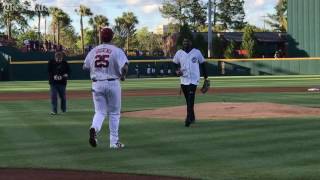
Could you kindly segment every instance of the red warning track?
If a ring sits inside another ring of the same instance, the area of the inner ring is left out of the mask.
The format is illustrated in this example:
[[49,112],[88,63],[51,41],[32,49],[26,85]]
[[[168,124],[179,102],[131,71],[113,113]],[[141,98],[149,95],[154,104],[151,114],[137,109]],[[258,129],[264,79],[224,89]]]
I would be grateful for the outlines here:
[[[282,92],[307,92],[308,87],[254,87],[238,88],[211,88],[208,93],[212,94],[217,93],[248,93],[269,92],[273,93]],[[50,98],[49,92],[17,92],[11,93],[0,93],[0,101],[4,101],[25,100],[45,100]],[[179,89],[144,89],[142,90],[126,90],[122,92],[123,96],[172,96],[179,95]],[[91,92],[87,91],[67,91],[67,95],[68,99],[72,99],[89,98],[91,97]]]
[[0,179],[3,180],[104,180],[108,179],[117,180],[181,180],[186,178],[173,177],[159,176],[155,176],[139,175],[133,174],[101,172],[87,171],[75,171],[59,170],[37,169],[0,169]]

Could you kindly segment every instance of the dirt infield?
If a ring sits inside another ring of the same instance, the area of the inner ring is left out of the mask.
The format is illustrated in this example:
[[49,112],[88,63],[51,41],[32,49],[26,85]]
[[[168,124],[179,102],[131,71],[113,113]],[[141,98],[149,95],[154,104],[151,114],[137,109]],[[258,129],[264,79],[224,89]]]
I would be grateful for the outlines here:
[[[244,93],[265,92],[307,92],[308,87],[262,87],[264,88],[258,87],[254,87],[250,88],[211,88],[208,93]],[[17,100],[45,100],[49,99],[49,92],[18,92],[14,93],[0,93],[0,100],[10,101]],[[127,90],[123,91],[123,96],[174,96],[179,94],[179,89],[145,89],[143,90]],[[91,98],[91,92],[87,91],[67,91],[67,95],[68,99]]]
[[0,179],[3,180],[108,180],[106,179],[115,180],[181,180],[186,178],[159,176],[153,176],[141,175],[131,174],[111,173],[105,172],[83,171],[76,171],[58,170],[36,169],[0,169]]
[[[316,116],[320,115],[320,108],[312,108],[297,106],[280,104],[272,103],[261,102],[257,103],[224,103],[220,102],[218,103],[207,103],[195,104],[195,110],[197,119],[217,120],[230,119],[234,120],[237,119],[248,119],[271,118],[297,117]],[[173,119],[183,120],[186,116],[186,106],[176,106],[174,107],[168,107],[149,110],[138,111],[132,112],[127,112],[123,113],[123,116],[128,117],[132,117],[141,118],[145,117],[165,119]]]

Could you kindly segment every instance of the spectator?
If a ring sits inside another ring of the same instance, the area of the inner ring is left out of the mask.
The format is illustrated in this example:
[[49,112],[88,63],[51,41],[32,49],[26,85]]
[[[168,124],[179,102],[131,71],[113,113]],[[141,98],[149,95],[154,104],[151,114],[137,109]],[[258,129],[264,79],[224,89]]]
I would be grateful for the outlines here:
[[151,68],[149,63],[147,66],[147,75],[150,76],[151,74]]
[[30,46],[30,51],[34,51],[35,47],[34,49],[35,44],[33,40],[29,40]]
[[280,58],[280,54],[278,50],[277,50],[274,55],[275,60],[276,59]]
[[58,49],[56,44],[54,42],[53,47],[53,51],[57,51],[57,49]]
[[137,64],[135,67],[135,70],[137,78],[140,78],[139,66]]
[[160,76],[163,77],[164,76],[164,72],[163,65],[160,70]]
[[156,71],[155,67],[152,67],[151,72],[152,76],[156,76]]
[[39,40],[34,41],[35,45],[34,43],[35,48],[33,48],[37,51],[41,50],[40,49],[40,44]]
[[44,48],[45,52],[48,52],[49,48],[49,42],[46,40],[45,39]]
[[24,44],[28,52],[29,50],[30,52],[30,41],[28,40],[24,40]]
[[167,71],[169,76],[173,73],[172,72],[170,68],[169,67]]
[[58,51],[62,52],[63,50],[63,46],[60,44],[59,43],[58,50]]
[[52,42],[50,40],[48,43],[48,51],[51,52],[52,50]]

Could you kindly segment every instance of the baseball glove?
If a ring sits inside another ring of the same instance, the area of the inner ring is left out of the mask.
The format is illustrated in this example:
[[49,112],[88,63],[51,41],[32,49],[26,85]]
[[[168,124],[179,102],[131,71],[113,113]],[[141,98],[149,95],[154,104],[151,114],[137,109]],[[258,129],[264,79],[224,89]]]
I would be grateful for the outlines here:
[[199,90],[204,94],[209,90],[210,86],[210,80],[206,79],[205,78],[202,88]]

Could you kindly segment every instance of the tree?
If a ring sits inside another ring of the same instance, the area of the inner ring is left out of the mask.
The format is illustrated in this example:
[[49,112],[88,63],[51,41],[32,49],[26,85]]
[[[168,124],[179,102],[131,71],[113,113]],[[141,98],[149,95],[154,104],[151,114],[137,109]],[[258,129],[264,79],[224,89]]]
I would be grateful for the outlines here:
[[56,41],[55,36],[57,32],[57,40],[58,46],[60,43],[60,33],[61,29],[70,25],[71,21],[70,16],[62,10],[56,7],[50,7],[49,9],[50,15],[51,13],[52,19],[51,26],[53,30],[54,40],[55,43]]
[[63,45],[64,48],[66,48],[66,52],[70,54],[79,54],[81,48],[79,48],[75,42],[77,42],[79,39],[80,41],[79,37],[75,31],[74,27],[71,25],[67,25],[69,26],[66,26],[61,29],[61,33],[60,38],[61,36],[60,44]]
[[49,16],[49,11],[47,7],[39,4],[37,4],[35,8],[35,12],[38,18],[38,40],[40,40],[41,36],[41,17],[44,17]]
[[170,24],[166,25],[167,27],[167,31],[165,32],[164,33],[165,36],[174,34],[179,32],[180,30],[180,25],[179,24],[169,23]]
[[203,1],[197,0],[167,0],[163,1],[162,6],[160,9],[160,11],[163,17],[168,18],[172,18],[177,21],[178,21],[180,26],[184,24],[186,24],[190,25],[192,30],[194,31],[198,31],[198,27],[205,24],[206,18],[206,5],[201,2]]
[[247,24],[244,28],[240,30],[240,31],[244,32],[247,27],[251,27],[254,32],[267,32],[268,30],[269,29],[264,29],[256,26],[254,25]]
[[[84,44],[85,44],[89,46],[93,46],[98,42],[96,38],[97,38],[97,35],[95,31],[89,28],[84,28]],[[78,37],[77,41],[77,45],[76,45],[78,49],[81,49],[82,47],[81,38]],[[86,54],[86,51],[85,52]]]
[[149,32],[147,27],[144,27],[140,29],[136,32],[136,38],[138,43],[137,47],[139,50],[143,50],[143,51],[147,50],[151,50],[147,48],[149,47],[149,42],[151,34],[150,32]]
[[121,17],[116,18],[115,21],[115,25],[114,29],[119,37],[123,40],[125,37],[126,41],[126,49],[129,50],[130,39],[134,34],[136,31],[136,26],[139,22],[137,18],[134,14],[133,12],[124,12]]
[[161,35],[153,34],[155,33],[149,32],[149,31],[147,27],[143,27],[136,32],[136,37],[135,35],[138,50],[147,51],[151,53],[151,54],[156,51],[162,50],[162,39]]
[[177,40],[177,49],[181,49],[182,45],[183,39],[186,38],[192,41],[193,43],[193,37],[192,33],[188,24],[184,24],[184,25],[180,27],[180,31],[179,36]]
[[83,17],[88,16],[89,16],[93,15],[90,9],[83,5],[80,5],[80,9],[78,10],[79,9],[74,10],[80,15],[80,27],[81,37],[82,53],[84,53],[84,40],[83,25]]
[[247,51],[246,57],[249,58],[253,58],[256,53],[256,40],[254,35],[254,31],[252,27],[251,26],[247,26],[244,30],[242,43],[241,45],[241,49]]
[[98,30],[98,33],[96,33],[96,38],[97,36],[98,34],[98,44],[101,44],[101,40],[100,35],[101,29],[106,26],[109,26],[109,21],[107,17],[103,15],[97,15],[92,18],[90,18],[89,23],[93,28],[94,32],[97,32]]
[[213,53],[213,57],[215,58],[222,59],[224,55],[224,52],[227,46],[227,44],[226,40],[223,39],[225,38],[221,38],[217,36],[215,36],[212,41]]
[[37,32],[31,29],[27,30],[26,32],[20,33],[17,37],[17,43],[18,47],[23,47],[25,39],[26,40],[28,40],[37,39],[38,35]]
[[199,27],[205,25],[206,19],[207,19],[207,15],[206,10],[207,8],[201,1],[197,0],[192,0],[191,4],[190,5],[190,10],[188,13],[188,15],[190,22],[191,29],[195,32],[197,32]]
[[187,17],[185,13],[186,11],[189,0],[164,0],[162,4],[162,8],[161,6],[159,10],[164,18],[172,18],[180,23],[178,24],[181,25],[187,23]]
[[206,40],[205,39],[202,34],[197,34],[194,40],[194,47],[200,50],[203,55],[207,56],[208,49]]
[[95,31],[87,28],[85,29],[84,30],[84,40],[85,44],[91,45],[95,45],[96,43],[96,39],[97,35]]
[[244,6],[244,0],[222,0],[219,2],[217,2],[217,22],[221,24],[224,30],[230,30],[230,29],[234,30],[238,30],[243,28],[246,24],[245,20],[244,22],[245,17]]
[[270,25],[275,31],[286,32],[287,32],[288,28],[287,17],[287,8],[288,0],[279,0],[277,5],[275,7],[276,13],[274,14],[269,14],[267,15],[269,19],[265,21],[267,22],[266,23]]
[[231,43],[230,41],[224,53],[224,57],[227,59],[231,59],[235,57],[236,44],[235,41],[232,40]]
[[[32,18],[35,14],[31,11],[26,10],[30,7],[30,3],[27,1],[22,2],[19,0],[5,0],[2,2],[2,6],[0,9],[0,15],[1,13],[0,19],[0,23],[7,31],[7,35],[8,39],[12,39],[12,28],[18,29],[19,27],[21,31],[23,31],[28,27],[28,23],[27,20]],[[5,5],[9,9],[4,8]]]

